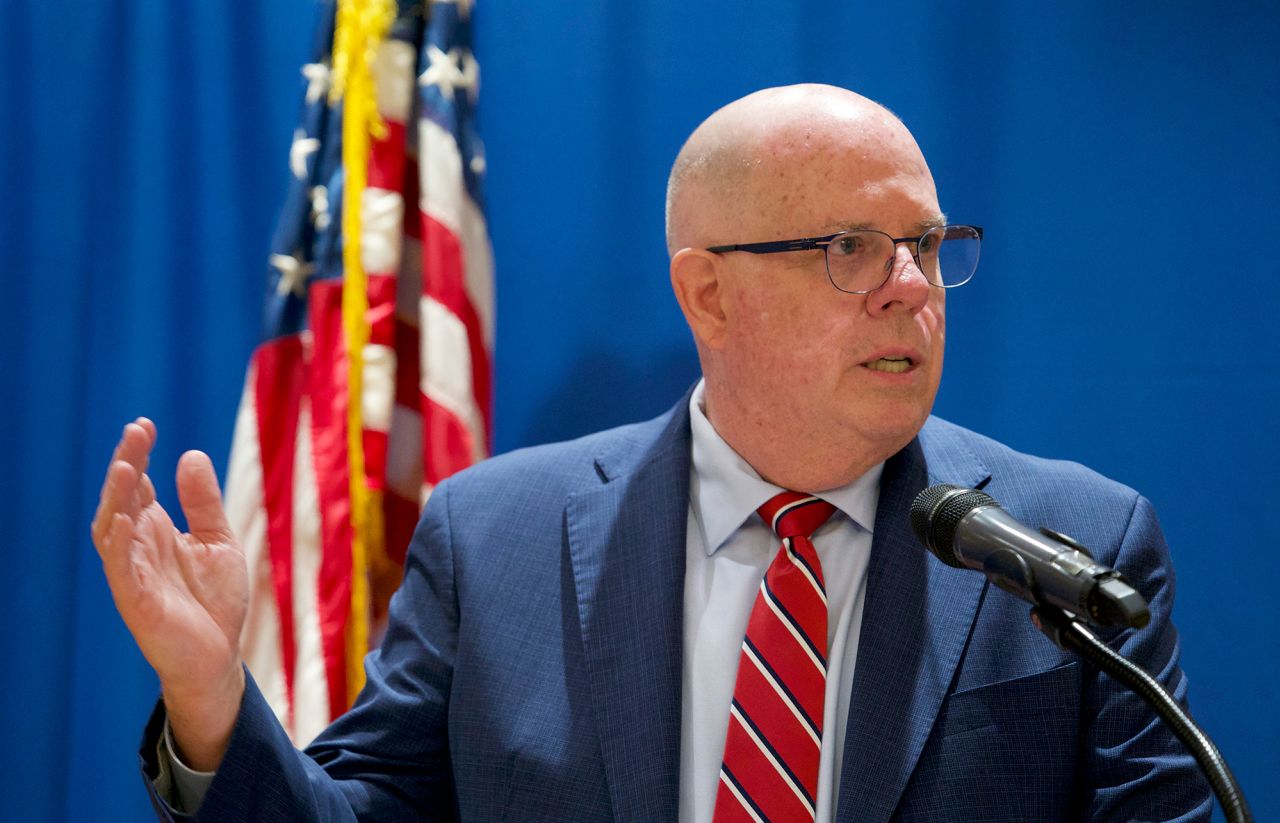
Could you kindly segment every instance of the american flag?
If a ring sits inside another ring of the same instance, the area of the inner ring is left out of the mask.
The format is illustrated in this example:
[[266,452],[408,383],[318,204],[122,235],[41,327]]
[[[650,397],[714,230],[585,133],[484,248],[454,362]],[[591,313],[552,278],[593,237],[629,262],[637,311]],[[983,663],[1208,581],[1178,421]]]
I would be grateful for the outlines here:
[[422,504],[440,479],[488,455],[491,429],[492,261],[480,193],[485,161],[474,123],[479,70],[469,46],[473,1],[340,0],[325,7],[312,62],[302,67],[306,95],[289,156],[292,179],[269,259],[264,340],[251,357],[237,418],[226,490],[227,507],[250,564],[251,597],[242,648],[247,664],[295,743],[304,745],[350,705],[363,682],[362,656],[379,638],[389,596],[399,582],[404,555]]

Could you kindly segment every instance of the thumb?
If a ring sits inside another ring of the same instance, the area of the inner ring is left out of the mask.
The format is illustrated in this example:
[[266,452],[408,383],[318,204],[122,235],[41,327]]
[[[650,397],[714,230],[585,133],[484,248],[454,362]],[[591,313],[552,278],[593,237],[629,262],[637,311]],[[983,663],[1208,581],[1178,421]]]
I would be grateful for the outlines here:
[[230,528],[223,506],[217,478],[210,459],[206,454],[198,451],[188,451],[181,456],[177,467],[176,482],[179,499],[191,534],[203,542],[234,542],[234,536]]

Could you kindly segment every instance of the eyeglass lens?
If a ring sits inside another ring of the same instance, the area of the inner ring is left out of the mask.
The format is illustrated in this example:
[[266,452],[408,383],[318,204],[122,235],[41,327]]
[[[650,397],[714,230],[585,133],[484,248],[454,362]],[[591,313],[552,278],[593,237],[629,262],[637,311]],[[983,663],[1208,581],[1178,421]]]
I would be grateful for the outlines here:
[[[877,230],[854,230],[837,235],[826,247],[826,262],[831,281],[840,290],[857,293],[873,291],[881,286],[892,272],[895,259],[895,245],[891,236]],[[962,285],[972,277],[976,269],[981,243],[976,229],[968,226],[946,226],[932,229],[921,236],[912,249],[917,265],[931,284],[946,288]]]

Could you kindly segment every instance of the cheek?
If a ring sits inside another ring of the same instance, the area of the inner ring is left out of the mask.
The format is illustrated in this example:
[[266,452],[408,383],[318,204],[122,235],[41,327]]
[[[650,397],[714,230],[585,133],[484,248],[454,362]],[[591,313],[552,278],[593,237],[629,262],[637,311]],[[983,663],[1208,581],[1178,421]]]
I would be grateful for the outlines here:
[[936,305],[931,304],[917,315],[917,321],[920,325],[928,344],[929,354],[929,363],[934,385],[938,384],[942,375],[945,347],[945,331],[946,327],[944,307],[940,303]]
[[932,348],[940,347],[945,335],[945,302],[943,297],[944,291],[940,290],[933,290],[927,303],[917,312],[913,315],[911,321],[916,328],[916,333],[922,337],[921,342]]
[[734,295],[733,313],[730,319],[730,338],[744,350],[757,354],[767,354],[781,345],[781,341],[785,340],[786,330],[796,322],[793,306],[764,290],[743,290]]
[[940,289],[934,289],[935,294],[931,294],[929,302],[921,314],[927,316],[927,320],[940,336],[945,332],[945,291]]
[[[730,327],[730,346],[736,346],[740,362],[752,371],[772,370],[771,374],[756,374],[751,382],[779,381],[797,389],[810,385],[830,385],[847,366],[842,354],[860,349],[850,341],[860,334],[857,317],[862,308],[843,304],[840,296],[824,278],[811,292],[802,287],[808,283],[775,281],[776,287],[740,291],[733,299],[734,317]],[[806,272],[785,272],[780,276],[803,277]]]

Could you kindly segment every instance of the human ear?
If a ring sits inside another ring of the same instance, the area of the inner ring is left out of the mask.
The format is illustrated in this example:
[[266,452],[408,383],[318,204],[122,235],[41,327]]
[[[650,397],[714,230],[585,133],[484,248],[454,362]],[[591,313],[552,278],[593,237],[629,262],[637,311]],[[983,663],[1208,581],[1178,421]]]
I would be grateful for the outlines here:
[[714,349],[719,348],[723,340],[727,321],[726,283],[722,257],[703,249],[683,248],[671,258],[670,275],[673,291],[689,326],[697,341]]

